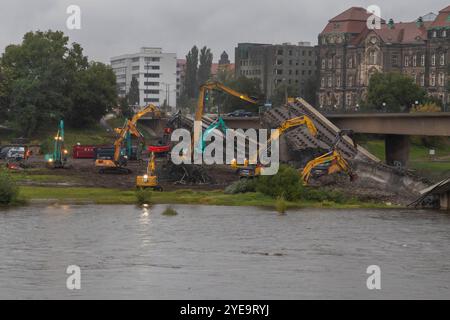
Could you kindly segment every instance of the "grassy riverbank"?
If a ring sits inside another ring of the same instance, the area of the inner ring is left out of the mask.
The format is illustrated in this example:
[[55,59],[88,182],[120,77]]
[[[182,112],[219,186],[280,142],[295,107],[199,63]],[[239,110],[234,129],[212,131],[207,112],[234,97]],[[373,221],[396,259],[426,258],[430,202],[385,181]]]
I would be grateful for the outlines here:
[[[36,201],[78,204],[88,203],[103,204],[136,204],[136,196],[135,191],[131,191],[102,188],[82,188],[74,187],[68,188],[50,187],[20,186],[20,199],[24,201]],[[208,205],[231,206],[255,206],[274,207],[277,200],[260,193],[230,194],[225,194],[222,190],[207,191],[177,190],[168,192],[152,192],[151,199],[151,203],[156,204],[189,204]],[[303,201],[287,202],[287,208],[302,208],[306,207],[317,208],[383,208],[390,207],[383,203],[363,202],[353,199],[342,203],[337,203],[330,201]]]

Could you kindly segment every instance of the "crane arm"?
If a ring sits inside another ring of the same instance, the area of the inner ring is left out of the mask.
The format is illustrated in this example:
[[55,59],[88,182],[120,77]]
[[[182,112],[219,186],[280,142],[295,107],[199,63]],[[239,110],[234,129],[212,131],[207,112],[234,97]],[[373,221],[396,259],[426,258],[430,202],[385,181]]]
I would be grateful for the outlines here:
[[257,104],[257,101],[246,94],[241,93],[222,84],[218,82],[207,82],[200,87],[200,89],[195,118],[196,121],[201,121],[204,111],[205,104],[204,102],[205,96],[207,91],[211,90],[215,90],[222,91],[228,94],[253,104]]

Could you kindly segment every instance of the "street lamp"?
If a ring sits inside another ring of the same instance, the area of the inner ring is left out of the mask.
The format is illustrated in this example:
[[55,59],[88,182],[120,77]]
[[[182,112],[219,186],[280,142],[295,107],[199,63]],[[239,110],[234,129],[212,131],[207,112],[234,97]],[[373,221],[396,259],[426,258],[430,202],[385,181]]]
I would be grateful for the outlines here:
[[386,112],[387,110],[386,109],[386,105],[388,105],[384,102],[382,103],[383,109],[383,111]]

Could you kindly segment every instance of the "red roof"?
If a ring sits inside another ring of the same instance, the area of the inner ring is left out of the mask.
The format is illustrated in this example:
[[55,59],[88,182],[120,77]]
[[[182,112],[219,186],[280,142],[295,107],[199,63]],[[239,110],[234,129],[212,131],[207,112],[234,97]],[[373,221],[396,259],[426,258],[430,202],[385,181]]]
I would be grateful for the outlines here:
[[418,43],[423,41],[427,39],[427,29],[431,24],[433,22],[424,22],[422,26],[420,27],[417,26],[416,22],[411,22],[405,23],[401,22],[394,24],[393,28],[390,28],[388,24],[383,24],[380,29],[372,30],[386,43]]
[[431,28],[438,27],[446,27],[450,26],[450,6],[448,6],[440,11],[434,22],[432,23]]
[[345,11],[335,17],[331,19],[321,34],[328,33],[336,32],[353,33],[361,33],[366,27],[367,19],[372,15],[367,13],[367,10],[361,7],[351,7]]

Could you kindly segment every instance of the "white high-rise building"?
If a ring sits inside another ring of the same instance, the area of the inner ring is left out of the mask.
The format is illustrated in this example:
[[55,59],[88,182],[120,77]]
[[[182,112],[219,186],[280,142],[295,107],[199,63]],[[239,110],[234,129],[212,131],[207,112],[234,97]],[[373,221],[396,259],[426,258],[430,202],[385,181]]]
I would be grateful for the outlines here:
[[163,106],[165,102],[174,111],[176,108],[177,62],[176,53],[163,53],[161,48],[142,47],[139,53],[122,55],[111,58],[111,65],[116,75],[119,96],[124,96],[128,93],[132,79],[136,77],[139,83],[140,99],[140,106],[142,107],[150,103],[159,106]]

